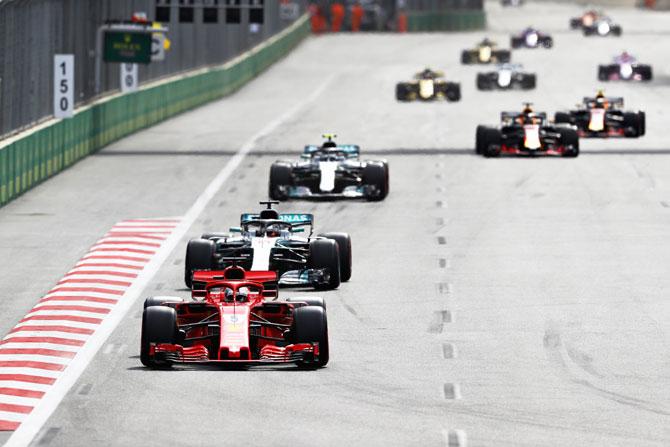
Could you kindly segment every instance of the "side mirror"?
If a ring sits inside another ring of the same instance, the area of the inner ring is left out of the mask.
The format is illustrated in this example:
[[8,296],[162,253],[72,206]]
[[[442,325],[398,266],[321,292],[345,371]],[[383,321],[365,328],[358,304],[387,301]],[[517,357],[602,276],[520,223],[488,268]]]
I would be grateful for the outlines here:
[[240,227],[230,227],[229,230],[230,232],[235,233],[240,233],[242,232],[242,228]]
[[304,228],[291,228],[290,232],[293,233],[300,233],[305,231]]

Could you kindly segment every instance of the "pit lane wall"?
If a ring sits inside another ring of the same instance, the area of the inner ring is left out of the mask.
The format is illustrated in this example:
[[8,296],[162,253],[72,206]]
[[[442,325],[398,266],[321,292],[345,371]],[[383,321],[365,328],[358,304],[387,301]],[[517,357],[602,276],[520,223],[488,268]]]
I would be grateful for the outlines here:
[[407,31],[412,32],[439,31],[456,31],[479,30],[486,28],[486,16],[484,10],[451,10],[449,11],[413,11],[407,12]]
[[219,66],[195,71],[185,75],[146,85],[136,92],[111,96],[93,104],[77,110],[73,118],[48,122],[0,143],[0,206],[4,205],[37,184],[65,169],[88,155],[121,138],[183,112],[230,94],[244,85],[272,64],[287,54],[309,34],[309,23],[306,14],[283,31],[229,62]]

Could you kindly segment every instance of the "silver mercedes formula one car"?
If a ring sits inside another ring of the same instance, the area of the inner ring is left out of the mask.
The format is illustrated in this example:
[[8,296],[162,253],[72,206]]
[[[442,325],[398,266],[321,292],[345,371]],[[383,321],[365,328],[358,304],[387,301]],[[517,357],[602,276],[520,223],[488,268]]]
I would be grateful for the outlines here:
[[527,90],[536,88],[536,73],[523,72],[521,64],[502,64],[498,66],[496,71],[483,72],[477,73],[476,83],[478,90],[503,90],[520,89]]
[[336,134],[324,134],[325,141],[321,146],[309,145],[305,147],[300,162],[278,161],[272,164],[270,172],[269,195],[272,200],[305,199],[351,199],[360,198],[372,201],[380,201],[385,199],[389,191],[389,168],[386,160],[359,160],[360,150],[359,145],[339,145],[334,140]]

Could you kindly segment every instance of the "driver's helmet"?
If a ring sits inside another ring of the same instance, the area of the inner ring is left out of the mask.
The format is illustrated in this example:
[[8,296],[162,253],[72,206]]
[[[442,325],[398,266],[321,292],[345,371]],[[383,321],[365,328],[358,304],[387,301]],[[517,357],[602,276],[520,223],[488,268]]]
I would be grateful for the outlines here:
[[432,77],[433,76],[433,72],[430,68],[426,68],[420,73],[420,77],[424,79],[428,79]]
[[234,297],[233,290],[230,288],[226,288],[224,292],[224,301],[226,302],[230,302],[234,301]]
[[484,47],[485,46],[492,46],[494,42],[487,37],[481,41],[480,46]]
[[246,287],[242,287],[237,291],[236,300],[238,302],[248,302],[249,300],[249,289]]
[[603,90],[598,90],[598,91],[595,97],[595,107],[598,108],[607,108],[608,104],[608,102]]
[[279,237],[281,233],[281,228],[277,225],[272,224],[274,225],[269,225],[266,229],[266,236],[269,237]]

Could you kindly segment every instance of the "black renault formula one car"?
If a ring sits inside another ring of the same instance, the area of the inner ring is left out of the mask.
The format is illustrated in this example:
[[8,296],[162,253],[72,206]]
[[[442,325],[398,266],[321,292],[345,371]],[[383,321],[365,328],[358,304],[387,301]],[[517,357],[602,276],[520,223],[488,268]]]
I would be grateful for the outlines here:
[[462,51],[461,56],[461,60],[462,64],[478,64],[501,63],[506,63],[511,61],[511,54],[510,50],[498,49],[496,43],[486,38],[478,44],[476,48]]
[[360,148],[356,145],[339,145],[333,141],[335,134],[324,134],[325,141],[321,146],[309,145],[305,147],[300,162],[278,161],[272,164],[270,171],[269,195],[272,200],[305,199],[353,199],[360,198],[372,201],[379,201],[385,199],[389,191],[389,166],[385,160],[359,160]]
[[638,63],[635,57],[626,52],[624,52],[614,58],[612,64],[598,65],[598,79],[601,81],[651,81],[653,77],[652,66]]
[[622,97],[605,97],[601,91],[594,97],[585,97],[581,105],[574,109],[567,112],[556,112],[554,121],[558,124],[563,123],[575,126],[580,137],[591,138],[602,138],[621,137],[632,138],[639,137],[645,134],[646,119],[644,111],[622,111],[624,102]]
[[[351,278],[351,237],[345,233],[329,233],[317,236],[313,235],[314,215],[304,213],[281,214],[271,207],[276,201],[267,201],[259,203],[268,207],[257,214],[247,213],[241,215],[239,227],[230,227],[230,233],[205,233],[199,238],[190,240],[187,246],[185,264],[185,282],[188,287],[192,286],[194,272],[204,270],[221,270],[235,265],[250,271],[277,271],[280,285],[293,286],[312,286],[318,289],[334,289]],[[307,236],[300,236],[308,228]]]
[[536,88],[536,74],[522,71],[522,66],[518,64],[501,64],[496,71],[477,73],[476,83],[478,90],[492,90],[496,89],[501,90],[520,89],[527,90]]
[[577,131],[570,126],[562,125],[553,125],[548,122],[545,113],[535,113],[530,106],[530,104],[526,104],[523,112],[502,112],[500,127],[477,126],[475,153],[490,157],[496,157],[502,154],[534,156],[541,155],[550,155],[568,157],[577,157],[579,153],[579,141]]
[[461,100],[461,91],[459,83],[447,81],[444,77],[444,73],[440,71],[434,71],[427,68],[414,76],[414,80],[407,82],[401,82],[396,85],[396,99],[399,101],[411,101],[415,100],[430,101],[444,99],[450,102]]
[[522,48],[551,48],[553,45],[553,39],[550,35],[543,33],[536,29],[531,27],[528,27],[520,33],[511,37],[511,47],[515,49]]

